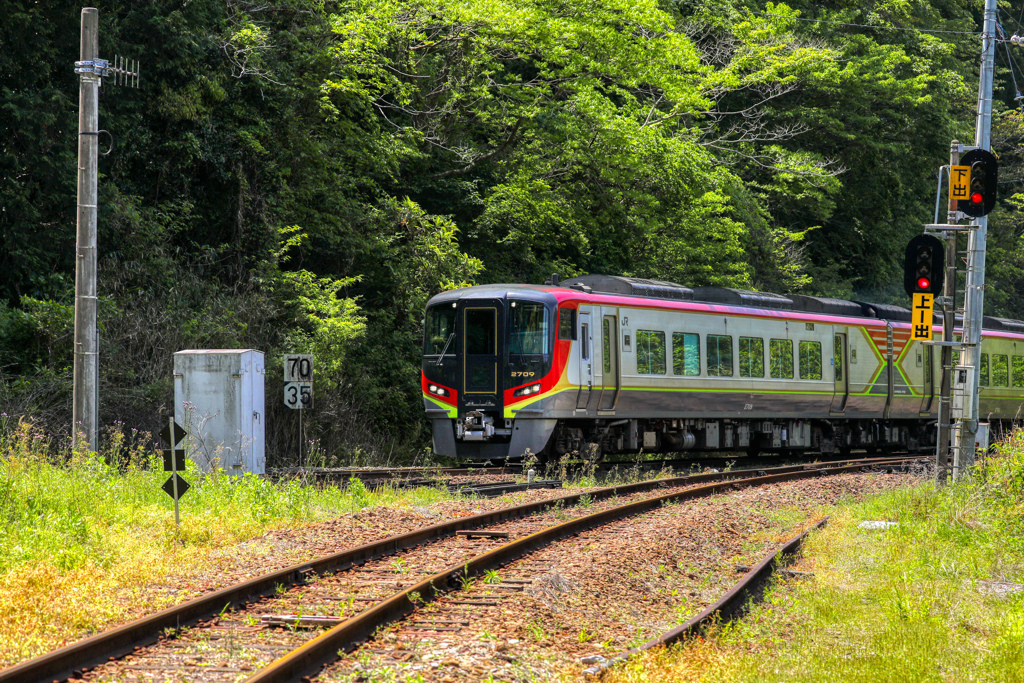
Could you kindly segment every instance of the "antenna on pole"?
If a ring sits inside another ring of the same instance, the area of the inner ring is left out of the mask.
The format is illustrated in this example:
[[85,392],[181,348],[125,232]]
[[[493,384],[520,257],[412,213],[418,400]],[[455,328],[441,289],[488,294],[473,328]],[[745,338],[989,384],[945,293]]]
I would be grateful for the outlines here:
[[98,56],[99,10],[95,8],[82,8],[81,16],[80,60],[75,62],[74,70],[80,80],[80,109],[79,113],[75,306],[72,438],[76,446],[81,437],[92,453],[98,451],[99,413],[98,378],[97,271],[98,135],[107,132],[98,130],[98,113],[99,89],[103,78],[113,77],[115,82],[138,87],[138,63],[115,56],[114,66]]

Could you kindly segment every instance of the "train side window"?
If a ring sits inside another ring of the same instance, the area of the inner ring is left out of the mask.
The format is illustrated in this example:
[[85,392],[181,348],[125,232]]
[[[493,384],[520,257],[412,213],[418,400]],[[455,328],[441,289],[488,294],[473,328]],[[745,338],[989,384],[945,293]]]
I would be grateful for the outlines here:
[[1012,385],[1015,387],[1024,387],[1024,356],[1013,355],[1012,360]]
[[590,360],[590,343],[589,326],[585,323],[581,325],[581,356],[582,360]]
[[1008,356],[1003,354],[992,354],[992,386],[1009,387],[1009,369]]
[[603,321],[602,349],[603,367],[603,371],[606,375],[612,371],[611,344],[611,336],[612,334],[610,320],[606,316]]
[[843,337],[839,335],[834,335],[834,378],[836,382],[843,382]]
[[800,379],[821,380],[821,343],[816,341],[799,341],[799,371]]
[[732,337],[727,335],[707,335],[707,376],[733,376],[733,360]]
[[739,373],[741,377],[764,377],[764,343],[762,338],[739,337]]
[[792,379],[794,375],[793,345],[791,340],[785,339],[771,339],[769,344],[770,364],[770,374],[771,378],[782,379]]
[[665,332],[644,330],[638,330],[636,334],[637,370],[639,374],[651,374],[662,375],[666,374],[666,337]]
[[561,340],[577,340],[576,325],[576,309],[563,307],[559,309],[559,319],[558,338]]
[[982,353],[980,356],[979,381],[979,386],[989,386],[989,354]]
[[674,332],[672,336],[673,374],[683,376],[700,376],[700,357],[699,334]]

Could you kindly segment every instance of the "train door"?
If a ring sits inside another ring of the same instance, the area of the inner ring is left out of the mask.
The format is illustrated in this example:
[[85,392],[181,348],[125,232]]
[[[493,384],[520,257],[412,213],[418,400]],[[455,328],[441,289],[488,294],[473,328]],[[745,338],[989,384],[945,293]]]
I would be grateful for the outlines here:
[[847,333],[843,327],[843,332],[834,334],[833,359],[834,381],[834,393],[830,413],[842,413],[845,409],[849,393],[849,371]]
[[599,406],[599,410],[615,410],[620,387],[620,381],[618,343],[618,332],[617,317],[613,315],[603,315],[601,336],[602,344],[602,374],[603,380],[601,396]]
[[580,386],[576,405],[577,409],[585,410],[589,404],[593,382],[593,350],[591,324],[591,314],[581,310],[579,314],[579,354]]
[[933,347],[929,344],[916,343],[915,344],[923,375],[922,390],[922,400],[920,408],[920,414],[927,414],[931,412],[935,392],[934,383]]
[[496,405],[496,400],[500,390],[498,369],[500,354],[501,302],[473,301],[463,309],[463,403],[477,405]]

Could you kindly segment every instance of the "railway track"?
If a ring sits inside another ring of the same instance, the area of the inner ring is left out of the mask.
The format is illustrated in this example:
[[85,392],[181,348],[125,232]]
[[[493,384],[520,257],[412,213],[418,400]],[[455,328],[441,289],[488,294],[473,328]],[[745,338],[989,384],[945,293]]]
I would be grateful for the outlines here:
[[[268,476],[275,479],[301,477],[326,482],[346,482],[353,478],[359,479],[366,485],[388,484],[398,486],[439,485],[448,483],[451,479],[465,477],[508,477],[524,475],[522,465],[493,465],[489,463],[481,463],[471,467],[318,468],[278,468],[268,470]],[[844,462],[856,457],[849,455],[814,453],[752,457],[742,454],[730,456],[701,456],[689,455],[677,458],[618,460],[606,460],[593,465],[581,460],[565,459],[559,462],[540,463],[533,466],[539,476],[546,469],[553,469],[563,463],[571,470],[590,468],[597,472],[621,471],[634,469],[645,472],[662,470],[683,471],[708,468],[756,469],[807,462]],[[884,457],[913,457],[908,453],[896,453]],[[461,482],[463,486],[474,485],[475,481]],[[864,458],[881,457],[864,454]],[[488,484],[481,481],[480,486]]]
[[758,597],[774,572],[799,551],[810,531],[823,528],[830,518],[825,517],[768,552],[752,567],[747,567],[743,577],[721,597],[697,615],[682,624],[659,635],[637,646],[609,658],[599,657],[592,658],[595,665],[583,670],[584,675],[591,676],[599,675],[616,664],[624,662],[640,653],[659,646],[669,645],[694,635],[717,619],[724,617],[730,617],[743,611],[750,600]]
[[[62,680],[73,677],[89,680],[159,680],[182,677],[214,681],[292,681],[315,672],[386,625],[411,616],[404,629],[442,631],[462,627],[463,618],[439,619],[437,614],[415,622],[425,604],[539,548],[578,533],[659,508],[667,502],[697,499],[730,489],[859,470],[864,467],[899,467],[913,460],[876,458],[818,467],[799,465],[761,470],[701,474],[612,487],[499,510],[426,527],[277,571],[190,601],[0,672],[0,682]],[[512,594],[522,589],[529,579],[509,579],[493,583],[492,590]],[[472,594],[456,604],[487,606],[488,600]]]

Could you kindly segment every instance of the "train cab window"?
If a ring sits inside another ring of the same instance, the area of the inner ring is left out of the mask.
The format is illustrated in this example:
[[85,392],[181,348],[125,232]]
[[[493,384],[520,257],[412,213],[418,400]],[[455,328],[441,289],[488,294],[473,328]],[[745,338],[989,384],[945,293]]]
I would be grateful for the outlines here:
[[576,318],[577,310],[571,308],[563,307],[559,309],[559,319],[558,338],[561,340],[577,340],[576,327]]
[[581,340],[580,347],[582,360],[590,360],[590,342],[589,325],[585,323],[581,325]]
[[464,321],[465,337],[465,353],[469,355],[492,355],[496,353],[496,308],[466,308]]
[[455,307],[450,304],[440,304],[427,309],[424,322],[424,355],[437,355],[442,353],[447,345],[449,351],[453,351],[451,343],[454,339],[457,311]]
[[979,382],[979,386],[989,386],[989,355],[984,353],[980,354]]
[[700,357],[699,338],[698,334],[674,332],[672,338],[673,374],[680,376],[700,376]]
[[651,374],[662,375],[666,374],[666,336],[664,332],[643,330],[638,330],[636,334],[637,370],[639,374]]
[[1024,387],[1024,356],[1013,355],[1012,360],[1012,385],[1015,387]]
[[1001,354],[992,354],[992,385],[1000,387],[1009,387],[1009,369],[1008,356]]
[[799,341],[799,371],[800,379],[815,380],[819,380],[822,378],[821,369],[822,366],[821,343],[816,341]]
[[509,350],[509,355],[532,356],[548,356],[549,324],[549,311],[543,304],[519,301],[510,303]]
[[733,360],[732,337],[727,335],[708,335],[706,340],[707,348],[707,376],[733,376]]
[[785,339],[771,339],[769,344],[770,366],[770,374],[771,378],[780,379],[792,379],[794,375],[794,367],[793,344],[791,340]]
[[739,373],[741,377],[764,377],[764,343],[762,338],[739,337]]

